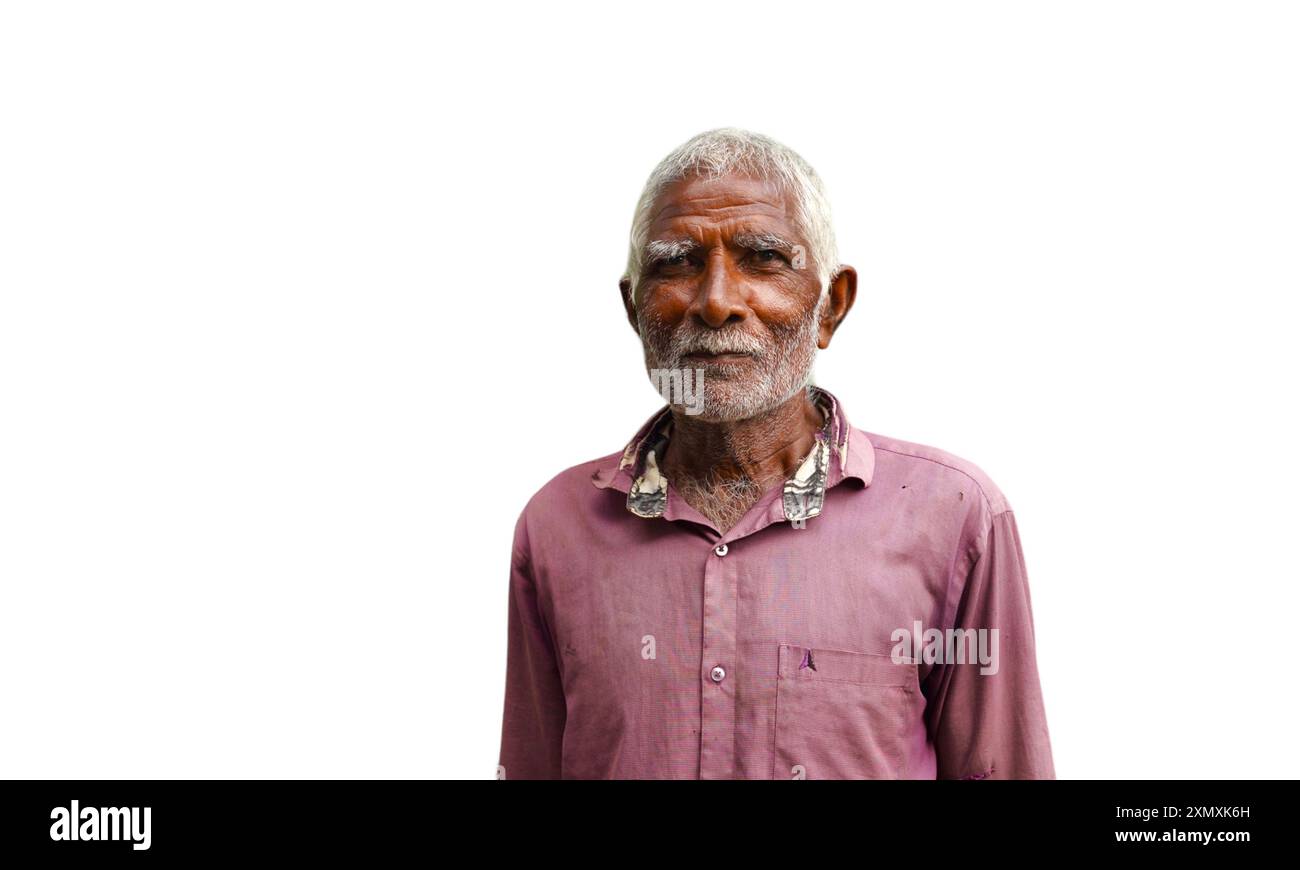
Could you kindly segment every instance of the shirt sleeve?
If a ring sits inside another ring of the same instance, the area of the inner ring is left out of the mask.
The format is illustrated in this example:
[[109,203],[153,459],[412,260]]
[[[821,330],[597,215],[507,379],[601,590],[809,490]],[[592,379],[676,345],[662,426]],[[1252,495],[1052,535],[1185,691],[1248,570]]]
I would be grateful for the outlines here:
[[[929,699],[929,725],[937,756],[937,776],[941,779],[1055,779],[1055,774],[1036,660],[1034,632],[1027,575],[1018,530],[1010,509],[993,516],[959,599],[954,629],[987,629],[987,655],[975,663],[944,662],[935,695]],[[980,661],[991,660],[989,668]]]
[[508,599],[507,669],[498,779],[559,779],[561,772],[562,743],[566,717],[566,705],[551,636],[540,613],[521,517],[516,533],[511,565]]

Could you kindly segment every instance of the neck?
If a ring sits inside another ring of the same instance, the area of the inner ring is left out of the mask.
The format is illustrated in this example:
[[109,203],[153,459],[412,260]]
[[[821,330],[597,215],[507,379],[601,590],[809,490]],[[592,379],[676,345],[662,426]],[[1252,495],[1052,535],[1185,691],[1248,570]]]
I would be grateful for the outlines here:
[[684,478],[715,483],[742,480],[752,481],[763,489],[790,476],[815,443],[815,434],[822,425],[822,413],[809,398],[807,389],[801,389],[791,399],[755,417],[736,421],[706,422],[673,408],[674,423],[663,464],[666,475],[673,481]]

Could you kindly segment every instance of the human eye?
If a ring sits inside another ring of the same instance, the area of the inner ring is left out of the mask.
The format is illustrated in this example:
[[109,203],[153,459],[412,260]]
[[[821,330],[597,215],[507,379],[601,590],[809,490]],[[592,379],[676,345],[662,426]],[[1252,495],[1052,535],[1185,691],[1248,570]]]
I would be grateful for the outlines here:
[[764,266],[777,266],[782,265],[786,262],[786,258],[779,250],[768,248],[762,248],[754,251],[751,258],[755,263]]

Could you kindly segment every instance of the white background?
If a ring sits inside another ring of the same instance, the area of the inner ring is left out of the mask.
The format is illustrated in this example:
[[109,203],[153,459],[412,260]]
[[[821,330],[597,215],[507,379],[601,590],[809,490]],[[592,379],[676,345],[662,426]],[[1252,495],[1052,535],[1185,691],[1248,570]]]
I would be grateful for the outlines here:
[[504,685],[506,594],[511,528],[528,497],[562,468],[615,451],[659,404],[616,296],[633,204],[654,162],[693,133],[727,124],[763,131],[801,151],[830,189],[843,260],[860,272],[859,302],[817,370],[860,428],[944,448],[981,465],[1015,506],[1029,569],[1048,717],[1059,777],[1300,777],[1296,721],[1298,467],[1294,343],[1300,236],[1300,17],[1291,3],[819,3],[784,4],[47,3],[5,6],[0,30],[0,777],[493,777]]

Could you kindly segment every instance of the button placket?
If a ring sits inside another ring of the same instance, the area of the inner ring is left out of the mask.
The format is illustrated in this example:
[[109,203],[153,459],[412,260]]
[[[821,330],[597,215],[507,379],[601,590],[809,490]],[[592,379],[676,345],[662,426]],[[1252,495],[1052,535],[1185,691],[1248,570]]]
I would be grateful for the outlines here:
[[721,543],[716,545],[704,565],[702,656],[699,673],[704,689],[701,693],[700,748],[700,765],[699,774],[702,779],[729,779],[734,777],[736,768],[735,745],[736,710],[735,679],[729,679],[727,669],[736,660],[737,579],[738,567],[734,560],[723,559],[730,547]]

